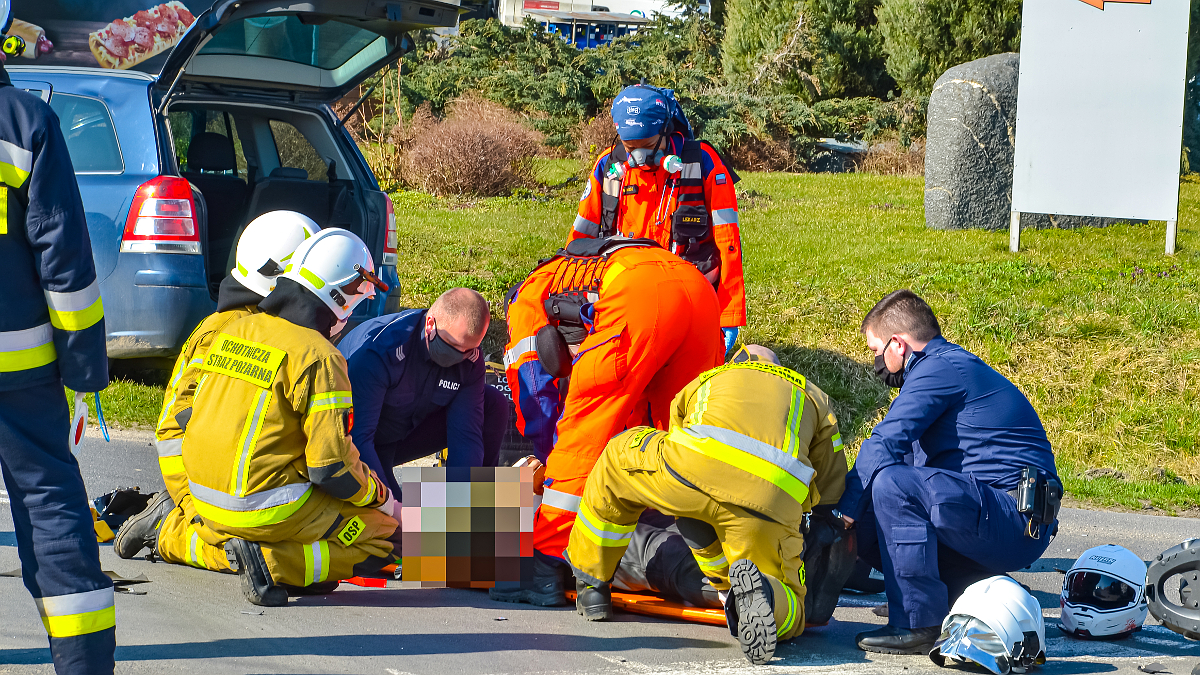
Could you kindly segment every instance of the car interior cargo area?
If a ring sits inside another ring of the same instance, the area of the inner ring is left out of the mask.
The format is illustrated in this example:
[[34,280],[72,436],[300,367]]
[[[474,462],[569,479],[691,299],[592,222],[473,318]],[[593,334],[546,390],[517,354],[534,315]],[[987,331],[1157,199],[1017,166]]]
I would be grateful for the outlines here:
[[311,218],[322,227],[341,227],[362,235],[367,217],[352,174],[332,134],[329,122],[315,112],[269,106],[179,101],[170,106],[167,116],[179,171],[201,194],[207,207],[206,268],[210,291],[215,299],[218,285],[234,264],[235,245],[244,227],[259,215],[276,210],[294,210]]

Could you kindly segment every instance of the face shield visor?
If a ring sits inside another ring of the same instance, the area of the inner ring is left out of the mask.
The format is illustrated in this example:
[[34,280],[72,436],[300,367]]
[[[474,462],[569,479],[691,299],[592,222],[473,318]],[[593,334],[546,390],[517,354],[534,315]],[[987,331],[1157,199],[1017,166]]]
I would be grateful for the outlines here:
[[1031,665],[1045,663],[1044,653],[1039,644],[1037,633],[1027,631],[1015,645],[1006,645],[1004,638],[982,621],[969,615],[959,614],[948,617],[943,625],[943,630],[929,656],[941,667],[947,659],[959,663],[975,663],[997,675],[1026,672]]
[[1073,571],[1066,577],[1064,584],[1064,593],[1067,604],[1087,606],[1100,611],[1114,611],[1131,607],[1137,602],[1137,590],[1122,580],[1102,573],[1089,571]]

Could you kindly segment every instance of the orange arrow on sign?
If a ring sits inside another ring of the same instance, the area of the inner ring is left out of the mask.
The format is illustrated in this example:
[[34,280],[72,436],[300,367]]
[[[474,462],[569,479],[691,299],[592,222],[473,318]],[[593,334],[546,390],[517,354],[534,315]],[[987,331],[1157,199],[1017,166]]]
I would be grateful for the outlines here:
[[1114,2],[1136,4],[1151,4],[1151,0],[1081,0],[1082,2],[1099,9],[1103,10],[1105,2]]

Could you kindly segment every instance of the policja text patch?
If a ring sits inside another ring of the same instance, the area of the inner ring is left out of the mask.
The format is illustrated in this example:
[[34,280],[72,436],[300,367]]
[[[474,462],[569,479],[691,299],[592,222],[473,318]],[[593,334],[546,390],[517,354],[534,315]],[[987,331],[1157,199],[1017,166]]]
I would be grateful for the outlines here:
[[205,370],[222,374],[242,380],[263,388],[270,388],[287,353],[282,350],[254,342],[233,337],[223,333],[217,337],[209,351],[201,368]]

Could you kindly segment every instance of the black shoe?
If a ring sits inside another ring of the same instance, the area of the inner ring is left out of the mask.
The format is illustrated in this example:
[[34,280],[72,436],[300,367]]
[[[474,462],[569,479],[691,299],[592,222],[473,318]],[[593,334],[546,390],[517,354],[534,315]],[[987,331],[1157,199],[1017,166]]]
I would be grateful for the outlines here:
[[741,648],[750,662],[755,665],[764,665],[771,660],[777,645],[777,627],[774,616],[774,602],[773,591],[769,583],[753,562],[746,558],[734,562],[730,567],[729,576],[731,586],[725,608],[728,623],[731,633],[738,638]]
[[259,545],[242,539],[234,538],[225,543],[225,550],[231,566],[239,575],[244,596],[251,604],[269,607],[286,606],[289,593],[282,587],[274,584]]
[[565,564],[547,562],[537,556],[534,561],[534,575],[531,581],[522,581],[519,586],[508,588],[496,587],[489,589],[489,597],[493,600],[502,602],[531,604],[537,606],[562,606],[567,604],[565,589],[567,568]]
[[929,653],[940,634],[941,630],[940,626],[927,627],[910,630],[890,625],[886,625],[878,629],[858,634],[855,639],[858,647],[863,651],[892,654],[914,654],[925,655]]
[[291,596],[310,596],[327,595],[333,592],[340,586],[340,580],[327,580],[329,581],[319,582],[306,586],[295,586],[287,584],[278,584]]
[[131,559],[145,548],[150,548],[152,555],[156,552],[159,530],[164,518],[175,506],[168,492],[164,490],[156,494],[145,509],[125,521],[118,530],[113,543],[113,550],[121,559]]
[[591,586],[580,580],[576,581],[576,605],[577,613],[583,616],[587,621],[603,621],[612,620],[613,612],[610,584],[605,583],[598,586]]

